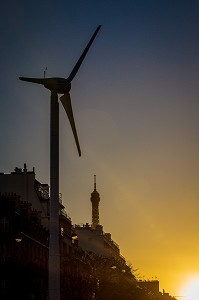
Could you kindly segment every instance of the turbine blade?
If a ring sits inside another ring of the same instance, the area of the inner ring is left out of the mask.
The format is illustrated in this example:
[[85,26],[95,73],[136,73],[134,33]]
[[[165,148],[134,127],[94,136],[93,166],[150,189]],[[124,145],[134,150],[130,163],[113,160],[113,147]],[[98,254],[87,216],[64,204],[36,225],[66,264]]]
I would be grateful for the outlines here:
[[73,113],[71,102],[70,94],[68,93],[67,93],[60,97],[60,99],[62,104],[66,112],[72,129],[76,144],[79,155],[80,157],[81,155],[81,151],[78,139],[75,123]]
[[95,31],[89,42],[84,50],[76,64],[73,69],[68,78],[69,82],[71,82],[74,78],[78,71],[87,53],[95,38],[97,34],[100,29],[101,25],[99,25]]
[[44,85],[45,81],[45,79],[43,78],[33,78],[19,77],[20,80],[30,82]]

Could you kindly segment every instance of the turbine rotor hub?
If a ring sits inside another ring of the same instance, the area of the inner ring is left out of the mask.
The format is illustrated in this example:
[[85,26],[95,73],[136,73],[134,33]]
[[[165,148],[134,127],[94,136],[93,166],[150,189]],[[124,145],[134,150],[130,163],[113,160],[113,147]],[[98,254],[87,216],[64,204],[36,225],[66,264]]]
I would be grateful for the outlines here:
[[46,80],[45,78],[44,86],[51,91],[55,91],[56,92],[59,94],[64,94],[69,92],[71,88],[71,84],[67,79],[63,78],[47,78]]

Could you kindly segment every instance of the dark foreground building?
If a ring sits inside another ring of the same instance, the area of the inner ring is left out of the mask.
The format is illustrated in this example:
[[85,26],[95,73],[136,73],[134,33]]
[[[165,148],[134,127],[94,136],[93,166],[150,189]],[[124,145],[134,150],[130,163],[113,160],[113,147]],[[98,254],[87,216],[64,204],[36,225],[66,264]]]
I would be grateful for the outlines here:
[[48,253],[48,232],[41,224],[39,220],[38,213],[32,209],[30,203],[20,201],[20,197],[14,194],[0,194],[0,237],[1,241],[0,248],[0,281],[1,285],[0,294],[0,299],[12,299],[16,298],[23,299],[35,299],[32,297],[37,296],[41,299],[47,299],[47,275]]
[[[36,180],[34,171],[28,172],[25,165],[23,171],[17,168],[10,174],[0,174],[0,275],[0,299],[4,300],[17,298],[22,300],[33,299],[48,300],[48,267],[49,233],[48,227],[49,215],[49,199],[48,186],[40,183]],[[85,253],[81,250],[73,239],[74,233],[71,221],[65,211],[60,198],[60,248],[61,264],[60,268],[61,272],[61,299],[90,299],[88,293],[90,293],[90,280],[89,276],[90,272],[90,268],[86,261]]]
[[[0,300],[11,300],[15,299],[26,300],[30,299],[41,300],[48,300],[48,262],[49,240],[49,186],[46,184],[42,184],[36,180],[34,171],[28,171],[24,163],[24,169],[15,168],[15,171],[9,174],[0,173]],[[95,180],[94,190],[91,196],[92,208],[92,225],[87,224],[80,226],[77,225],[73,226],[70,218],[67,214],[60,198],[60,209],[59,213],[60,229],[60,300],[154,300],[165,299],[165,295],[170,299],[172,298],[164,293],[159,293],[159,282],[147,283],[137,281],[130,268],[126,263],[124,258],[120,254],[119,247],[111,238],[110,233],[104,233],[103,228],[99,223],[99,194],[96,190],[96,182]]]

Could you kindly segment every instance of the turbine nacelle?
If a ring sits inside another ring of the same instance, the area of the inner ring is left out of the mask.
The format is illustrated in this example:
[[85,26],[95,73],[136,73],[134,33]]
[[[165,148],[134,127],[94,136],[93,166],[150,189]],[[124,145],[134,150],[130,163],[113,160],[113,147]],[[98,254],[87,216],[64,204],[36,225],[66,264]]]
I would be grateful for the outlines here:
[[67,79],[63,78],[60,78],[57,77],[53,78],[45,78],[44,81],[44,86],[51,91],[54,91],[58,93],[58,94],[62,94],[69,93],[69,92],[71,88],[71,84]]

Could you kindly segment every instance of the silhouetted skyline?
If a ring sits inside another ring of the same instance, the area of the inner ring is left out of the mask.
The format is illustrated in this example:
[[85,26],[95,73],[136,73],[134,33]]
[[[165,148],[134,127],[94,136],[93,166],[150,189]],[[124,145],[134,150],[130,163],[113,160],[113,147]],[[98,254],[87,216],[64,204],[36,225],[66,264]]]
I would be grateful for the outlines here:
[[1,14],[2,37],[0,54],[1,66],[1,108],[0,112],[1,126],[0,136],[1,142],[0,158],[1,172],[9,172],[17,166],[21,167],[26,162],[28,168],[35,167],[37,178],[43,182],[49,182],[49,92],[39,86],[26,85],[18,80],[19,76],[43,77],[46,68],[46,77],[59,76],[66,78],[97,25],[102,24],[96,45],[86,58],[73,85],[71,93],[82,157],[78,157],[70,128],[67,124],[64,110],[60,107],[60,188],[65,206],[75,224],[80,223],[92,222],[89,195],[92,190],[93,175],[97,174],[100,197],[100,222],[120,246],[121,252],[132,264],[145,279],[155,277],[160,280],[160,289],[164,289],[172,295],[179,295],[182,286],[190,276],[195,276],[199,273],[198,256],[199,247],[198,226],[199,191],[198,187],[199,173],[199,142],[198,138],[199,108],[198,94],[199,52],[199,1],[146,1],[105,2],[93,3],[93,1],[68,3],[64,1],[5,2]]

